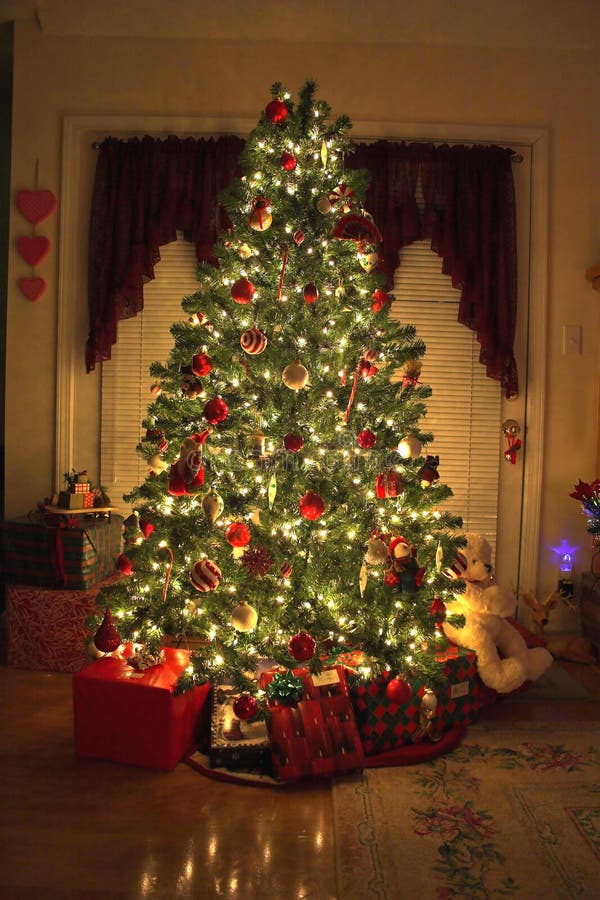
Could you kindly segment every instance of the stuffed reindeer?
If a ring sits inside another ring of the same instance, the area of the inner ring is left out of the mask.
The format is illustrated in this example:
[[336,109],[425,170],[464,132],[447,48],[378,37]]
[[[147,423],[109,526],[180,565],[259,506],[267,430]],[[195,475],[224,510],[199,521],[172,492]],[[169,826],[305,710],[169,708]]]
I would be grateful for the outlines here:
[[532,633],[543,637],[546,648],[554,658],[592,665],[596,662],[593,646],[589,640],[581,635],[574,633],[559,632],[546,634],[544,630],[548,624],[550,611],[555,608],[559,601],[565,599],[560,592],[554,591],[542,600],[538,600],[532,592],[522,591],[520,596],[524,603],[532,610],[529,628]]

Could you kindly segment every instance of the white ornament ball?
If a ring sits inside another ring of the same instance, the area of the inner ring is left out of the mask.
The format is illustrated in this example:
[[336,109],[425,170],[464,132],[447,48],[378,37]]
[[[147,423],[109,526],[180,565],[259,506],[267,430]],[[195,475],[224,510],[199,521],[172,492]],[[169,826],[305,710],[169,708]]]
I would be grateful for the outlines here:
[[214,590],[218,587],[221,577],[221,571],[217,565],[211,560],[205,558],[196,562],[190,572],[190,579],[191,583],[195,589],[201,592],[209,592]]
[[201,504],[203,511],[211,523],[214,523],[219,517],[223,511],[224,507],[224,503],[222,498],[217,492],[212,492],[204,496]]
[[422,445],[418,438],[414,435],[407,435],[398,443],[397,451],[403,459],[407,459],[420,457],[422,450]]
[[251,631],[255,628],[258,618],[257,611],[249,604],[244,600],[233,609],[231,616],[231,621],[235,629],[240,632],[246,632]]
[[297,362],[285,367],[282,374],[282,379],[285,385],[292,390],[296,391],[305,387],[308,382],[309,376],[308,370],[301,364]]
[[316,206],[318,211],[324,215],[326,215],[332,210],[332,205],[328,197],[324,196],[317,201]]
[[387,559],[388,551],[387,545],[379,538],[373,538],[368,541],[366,546],[367,548],[364,559],[370,565],[382,565]]

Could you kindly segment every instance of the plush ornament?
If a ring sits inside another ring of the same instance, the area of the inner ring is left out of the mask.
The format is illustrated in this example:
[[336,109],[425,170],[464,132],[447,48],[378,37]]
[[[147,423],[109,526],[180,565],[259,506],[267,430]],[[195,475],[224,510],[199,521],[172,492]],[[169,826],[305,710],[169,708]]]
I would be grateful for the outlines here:
[[398,473],[392,469],[388,469],[377,476],[376,481],[376,494],[378,498],[393,498],[399,496],[403,491],[403,483],[402,479]]
[[284,151],[281,155],[280,159],[280,163],[283,169],[287,171],[291,171],[295,169],[297,164],[297,160],[293,153],[288,151]]
[[120,636],[115,626],[110,609],[107,607],[101,624],[95,634],[93,641],[96,648],[103,653],[112,653],[120,646],[121,642]]
[[419,471],[418,476],[421,482],[421,486],[424,488],[430,487],[439,480],[439,474],[436,467],[439,465],[439,456],[426,455],[425,463]]
[[321,496],[315,492],[309,491],[299,500],[299,507],[301,515],[308,520],[318,520],[322,515],[325,508],[325,504]]
[[199,396],[203,396],[205,392],[204,385],[202,381],[194,375],[193,371],[191,366],[182,366],[181,369],[182,379],[180,383],[181,390],[185,397],[189,399],[194,399]]
[[402,371],[402,387],[407,388],[416,386],[418,383],[422,368],[422,364],[420,360],[408,360],[404,365]]
[[270,101],[265,108],[265,115],[269,122],[276,124],[281,124],[286,120],[288,113],[288,109],[285,103],[281,99],[277,98]]
[[429,607],[429,613],[434,619],[438,630],[442,630],[442,623],[444,622],[446,615],[446,607],[443,601],[439,597],[435,597]]
[[257,196],[253,203],[251,212],[248,221],[251,228],[257,231],[266,231],[272,225],[272,217],[270,209],[270,200],[261,196]]
[[187,438],[182,442],[178,459],[171,467],[169,472],[168,489],[169,494],[173,496],[181,496],[192,493],[204,484],[204,468],[202,464],[202,456],[200,448],[199,436],[192,436]]
[[405,559],[411,556],[412,552],[407,540],[403,537],[396,537],[391,539],[388,550],[392,558],[398,560]]
[[198,377],[204,377],[212,371],[213,367],[210,357],[204,353],[198,353],[193,356],[191,366],[192,372]]
[[211,492],[204,497],[201,504],[203,511],[208,519],[213,524],[219,518],[223,511],[224,507],[224,503],[222,498],[217,492]]
[[377,440],[376,436],[373,432],[368,429],[364,429],[358,433],[357,438],[357,443],[360,448],[364,450],[372,449],[375,445]]
[[288,651],[295,660],[301,662],[307,661],[314,656],[316,648],[316,642],[312,636],[306,632],[300,631],[289,640],[288,647]]
[[314,283],[308,283],[304,288],[303,293],[305,301],[308,305],[315,304],[317,300],[319,295],[317,287]]
[[299,246],[304,242],[305,236],[303,232],[299,229],[293,233],[293,239],[296,245]]
[[398,577],[396,584],[400,590],[409,594],[414,594],[422,585],[425,572],[425,568],[419,566],[415,557],[415,551],[404,537],[396,537],[390,541],[388,549],[391,562],[391,569]]
[[360,265],[367,274],[369,274],[374,271],[379,261],[379,253],[375,250],[370,252],[358,252],[358,260]]
[[282,380],[287,387],[295,391],[300,390],[306,386],[308,382],[309,376],[308,370],[298,362],[295,362],[285,367],[282,373]]
[[370,565],[374,566],[383,564],[386,562],[388,555],[388,548],[384,541],[379,538],[375,537],[368,540],[366,547],[367,547],[364,559]]
[[316,207],[321,214],[326,215],[330,213],[332,208],[332,205],[328,197],[324,196],[317,200]]
[[217,565],[212,560],[204,558],[195,563],[190,572],[190,581],[193,587],[200,592],[211,592],[217,588],[221,579],[221,571]]
[[269,571],[272,566],[273,562],[270,552],[266,547],[255,547],[251,546],[246,549],[242,558],[242,563],[252,577],[264,577]]
[[139,524],[139,528],[145,539],[148,539],[155,530],[154,524],[147,520],[140,519]]
[[285,560],[282,564],[280,568],[280,573],[286,580],[289,579],[293,571],[292,566],[289,561]]
[[299,452],[302,448],[304,444],[304,439],[301,435],[297,435],[292,433],[287,433],[283,439],[284,448],[290,452],[295,453]]
[[255,609],[244,600],[233,609],[231,616],[231,621],[235,629],[240,632],[245,632],[252,631],[256,626],[258,619],[258,615]]
[[447,608],[448,615],[464,615],[465,622],[463,628],[456,628],[446,620],[443,624],[444,635],[452,642],[476,652],[478,673],[484,684],[500,693],[508,693],[518,688],[527,680],[535,680],[552,665],[553,657],[544,647],[528,648],[522,636],[506,619],[515,613],[516,599],[513,593],[494,582],[490,545],[482,535],[467,534],[467,542],[463,553],[466,563],[463,575],[466,585],[464,594],[457,595]]
[[216,397],[207,402],[204,407],[203,413],[208,422],[212,424],[217,424],[225,420],[229,414],[229,410],[225,401],[220,397]]
[[251,537],[250,530],[246,524],[242,522],[232,522],[227,528],[225,532],[225,537],[228,543],[233,547],[245,547],[250,543]]
[[386,695],[390,701],[396,704],[401,705],[409,701],[412,695],[412,689],[410,684],[406,681],[399,677],[394,678],[389,680],[386,686]]
[[117,567],[118,571],[124,575],[128,576],[132,574],[134,570],[134,566],[132,561],[123,554],[121,554],[117,560]]
[[165,452],[168,448],[169,444],[166,438],[165,433],[162,429],[147,428],[145,435],[144,440],[156,443],[159,451],[161,453]]
[[243,276],[233,284],[230,290],[231,298],[237,303],[243,305],[248,304],[254,296],[255,292],[255,287],[253,283]]
[[252,719],[256,716],[258,709],[258,705],[256,700],[252,695],[245,693],[241,693],[234,701],[232,707],[233,711],[237,718],[244,721]]
[[397,451],[403,459],[416,458],[421,455],[422,445],[418,438],[414,435],[407,435],[398,443]]
[[380,289],[376,289],[372,295],[372,302],[371,307],[372,311],[377,313],[391,306],[392,298],[388,293]]
[[354,191],[349,188],[345,183],[341,183],[340,185],[331,191],[328,198],[331,204],[335,206],[339,205],[339,209],[344,213],[349,213],[356,203],[352,198],[354,197]]
[[264,351],[267,345],[267,338],[257,327],[253,327],[243,332],[240,339],[240,345],[245,352],[249,355],[259,355]]

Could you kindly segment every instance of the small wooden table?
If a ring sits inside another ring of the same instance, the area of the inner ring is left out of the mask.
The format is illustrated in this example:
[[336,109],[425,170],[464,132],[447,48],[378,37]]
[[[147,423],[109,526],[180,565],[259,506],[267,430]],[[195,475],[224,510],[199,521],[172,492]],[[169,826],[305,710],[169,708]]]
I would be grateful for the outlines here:
[[117,510],[117,507],[94,507],[83,509],[69,509],[47,504],[44,507],[44,511],[58,515],[73,517],[77,516],[86,515],[106,514],[110,518],[111,513]]

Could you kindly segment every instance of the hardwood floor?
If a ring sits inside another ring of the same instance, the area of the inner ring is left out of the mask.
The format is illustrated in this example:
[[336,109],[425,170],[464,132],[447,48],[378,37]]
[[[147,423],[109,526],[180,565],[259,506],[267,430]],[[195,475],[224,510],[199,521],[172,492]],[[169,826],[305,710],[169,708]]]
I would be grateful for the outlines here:
[[[72,741],[71,676],[1,668],[0,673],[0,701],[3,707],[0,746],[3,774],[0,784],[0,899],[13,900],[129,900],[133,898],[271,900],[337,900],[331,794],[328,783],[308,783],[279,790],[225,784],[207,779],[183,763],[167,774],[96,760],[75,760]],[[565,664],[565,668],[586,687],[590,699],[550,701],[502,701],[482,712],[482,719],[536,719],[589,721],[600,720],[600,667]]]

